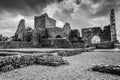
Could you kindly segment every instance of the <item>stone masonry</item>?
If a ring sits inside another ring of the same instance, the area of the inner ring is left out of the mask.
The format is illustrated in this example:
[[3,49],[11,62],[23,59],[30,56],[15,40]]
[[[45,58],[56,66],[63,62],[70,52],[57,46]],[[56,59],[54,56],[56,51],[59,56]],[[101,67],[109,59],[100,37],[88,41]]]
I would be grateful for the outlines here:
[[64,23],[66,24],[62,27],[64,28],[57,27],[56,24],[56,20],[53,19],[48,16],[46,12],[45,14],[43,14],[40,16],[35,16],[34,21],[35,21],[35,25],[33,33],[33,45],[35,46],[36,45],[37,46],[40,42],[41,44],[43,40],[50,39],[50,40],[53,39],[59,39],[59,38],[63,39],[67,39],[68,40],[70,38],[71,34],[71,28],[69,23]]
[[86,28],[82,29],[82,35],[83,41],[84,41],[86,45],[88,45],[92,44],[92,38],[95,36],[100,36],[98,37],[102,38],[101,35],[102,31],[100,27],[95,27],[93,28]]
[[20,21],[18,25],[17,32],[16,30],[15,36],[16,40],[22,40],[20,41],[24,40],[24,36],[25,26],[25,20],[23,19],[21,20]]
[[116,30],[115,17],[114,9],[112,9],[110,15],[110,26],[111,30],[110,28],[111,32],[111,41],[116,42],[117,40],[116,34]]
[[101,28],[102,27],[98,27],[86,28],[82,29],[82,38],[86,45],[91,45],[92,44],[92,40],[94,36],[96,36],[100,38],[100,42],[110,41],[111,42],[116,42],[117,41],[116,32],[115,18],[114,9],[111,10],[110,19],[110,25],[104,27],[103,31]]
[[[25,27],[25,21],[23,18],[20,22],[18,26],[18,28],[15,34],[16,39],[22,41],[27,41],[31,42],[32,41],[33,46],[38,47],[39,45],[39,47],[45,44],[41,44],[44,43],[48,46],[51,46],[49,45],[50,43],[52,47],[54,45],[56,45],[52,43],[55,41],[57,45],[61,44],[61,43],[66,41],[73,45],[74,44],[76,45],[77,44],[82,43],[82,44],[90,46],[91,45],[95,43],[99,43],[108,41],[111,42],[116,42],[117,40],[116,33],[115,16],[114,10],[112,8],[110,16],[110,24],[108,26],[104,26],[103,29],[103,31],[101,27],[99,27],[83,28],[82,31],[82,37],[80,37],[80,33],[79,30],[75,29],[76,30],[72,30],[69,23],[65,23],[63,27],[57,27],[56,24],[56,20],[53,19],[49,17],[47,13],[43,14],[42,14],[39,16],[35,16],[34,19],[34,29],[26,28]],[[46,42],[43,42],[44,41]]]

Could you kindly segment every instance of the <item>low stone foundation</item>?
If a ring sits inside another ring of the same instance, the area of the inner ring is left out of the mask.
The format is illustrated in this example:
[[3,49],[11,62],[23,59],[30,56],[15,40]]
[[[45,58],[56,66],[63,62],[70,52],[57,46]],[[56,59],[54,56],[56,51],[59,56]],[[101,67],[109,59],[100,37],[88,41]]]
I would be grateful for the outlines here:
[[110,49],[114,48],[114,43],[109,41],[105,42],[103,42],[95,44],[92,45],[94,46],[98,49]]
[[32,47],[32,43],[31,42],[27,42],[15,41],[11,41],[9,42],[0,42],[0,49],[4,49],[13,48],[31,48]]
[[15,69],[20,68],[34,64],[42,65],[53,66],[59,66],[64,64],[68,64],[68,62],[67,61],[62,59],[62,57],[49,54],[43,54],[41,55],[20,55],[10,56],[2,58],[1,57],[0,64],[0,72],[5,72]]
[[113,74],[120,75],[120,66],[110,65],[95,65],[97,66],[93,66],[92,69],[89,70],[96,71],[103,73]]
[[85,48],[85,47],[84,43],[73,43],[72,46],[74,48]]
[[66,51],[59,51],[58,54],[60,56],[71,56],[79,54],[81,54],[83,50],[81,49],[82,50],[78,50]]

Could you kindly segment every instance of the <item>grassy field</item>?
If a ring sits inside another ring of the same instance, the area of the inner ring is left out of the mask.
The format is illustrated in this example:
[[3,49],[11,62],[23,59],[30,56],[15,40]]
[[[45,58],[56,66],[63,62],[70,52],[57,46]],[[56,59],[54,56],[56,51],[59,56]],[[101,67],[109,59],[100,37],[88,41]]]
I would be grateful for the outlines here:
[[98,64],[109,64],[120,65],[120,53],[118,52],[116,52],[112,50],[96,50],[93,52],[84,52],[81,54],[76,55],[74,56],[68,57],[64,57],[64,59],[68,61],[70,63],[69,65],[65,65],[57,67],[53,67],[40,65],[34,65],[23,68],[13,70],[9,72],[3,73],[0,75],[0,80],[120,80],[120,76],[107,74],[103,73],[87,71],[87,69],[91,68],[93,65]]

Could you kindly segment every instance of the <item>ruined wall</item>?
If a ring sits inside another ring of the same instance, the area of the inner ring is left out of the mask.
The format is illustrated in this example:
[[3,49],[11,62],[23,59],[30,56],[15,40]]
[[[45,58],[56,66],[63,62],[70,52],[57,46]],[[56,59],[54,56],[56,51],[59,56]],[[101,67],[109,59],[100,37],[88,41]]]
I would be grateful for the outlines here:
[[111,41],[115,41],[113,42],[117,41],[116,32],[116,27],[115,20],[115,16],[114,9],[112,9],[110,15],[110,26],[111,30],[110,28],[111,32]]
[[106,42],[102,42],[95,45],[96,48],[99,49],[110,49],[114,48],[114,46],[113,42],[109,41],[104,41]]
[[0,42],[0,49],[8,49],[12,48],[10,49],[17,48],[32,48],[32,43],[31,42],[21,41],[11,41],[7,42],[3,41],[4,42]]
[[35,47],[37,47],[39,43],[39,38],[38,31],[34,29],[32,35],[33,39],[32,37],[32,45]]
[[42,28],[52,28],[56,27],[56,21],[53,19],[47,16],[49,15],[46,13],[44,14],[43,14],[39,16],[35,16],[35,23],[34,21],[35,25],[34,24],[35,28],[35,29]]
[[47,30],[49,38],[69,38],[69,37],[71,33],[71,28],[69,24],[70,23],[65,23],[64,27],[62,28],[56,27],[52,28],[48,28]]
[[43,39],[41,45],[41,47],[50,48],[71,48],[72,46],[71,42],[69,40],[65,39],[57,39],[51,38],[53,39]]
[[40,16],[35,16],[34,19],[34,28],[36,29],[41,28],[45,28],[45,19],[46,15],[42,15]]
[[73,30],[71,30],[71,33],[70,38],[69,38],[72,43],[74,43],[79,42],[80,34],[79,30],[77,29]]
[[14,40],[19,40],[23,41],[24,40],[24,36],[25,26],[25,20],[23,19],[21,20],[20,21],[18,25],[17,31],[16,31],[14,36],[15,36],[16,39]]
[[[92,37],[96,35],[100,37],[101,41],[102,42],[107,42],[105,41],[114,42],[118,42],[117,39],[116,34],[116,30],[115,17],[114,9],[112,9],[110,15],[110,25],[104,27],[104,28],[102,31],[100,27],[90,28],[88,28],[82,29],[82,33],[83,39],[84,40],[86,44],[91,44],[91,41]],[[108,44],[106,43],[103,45]]]
[[65,23],[65,25],[63,26],[63,30],[62,34],[63,32],[63,37],[68,38],[70,37],[71,33],[71,28],[69,23]]
[[24,41],[31,42],[33,37],[32,38],[33,30],[31,27],[27,27],[25,30],[24,35]]
[[56,38],[59,34],[59,37],[63,38],[62,37],[62,28],[54,27],[56,28],[51,28],[47,29],[48,37],[51,38]]
[[56,27],[56,20],[53,19],[47,16],[45,19],[45,28],[52,28]]
[[40,41],[46,37],[46,30],[45,29],[43,30],[36,29],[38,30],[34,29],[33,32],[32,36],[32,40],[33,46],[37,47],[39,45],[40,48],[40,43],[42,43],[42,41]]
[[56,27],[56,21],[53,19],[49,17],[48,16],[46,12],[45,14],[43,14],[40,16],[35,16],[35,29],[39,31],[37,32],[41,35],[38,35],[42,38],[45,36],[47,36],[47,38],[69,38],[69,37],[71,33],[71,28],[69,24],[70,23],[65,23],[65,26],[64,24],[63,28]]
[[108,26],[104,26],[104,27],[103,31],[100,27],[88,28],[86,28],[82,29],[83,42],[84,40],[86,44],[90,45],[92,41],[92,39],[95,35],[96,36],[100,37],[100,42],[111,41],[111,27],[109,24]]
[[102,32],[102,36],[101,34],[102,40],[102,42],[107,41],[111,41],[111,34],[110,25],[106,26],[105,26],[103,31]]
[[88,45],[92,44],[92,38],[95,36],[99,36],[101,38],[102,29],[99,27],[94,27],[92,28],[86,28],[82,29],[82,33],[83,41],[84,41],[86,45]]

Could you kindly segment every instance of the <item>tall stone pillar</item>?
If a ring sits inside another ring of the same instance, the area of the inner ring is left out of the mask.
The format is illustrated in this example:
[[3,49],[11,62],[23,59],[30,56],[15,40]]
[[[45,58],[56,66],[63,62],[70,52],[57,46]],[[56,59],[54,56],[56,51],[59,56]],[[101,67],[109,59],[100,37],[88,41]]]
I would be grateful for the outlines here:
[[25,20],[23,19],[21,19],[18,25],[17,31],[16,31],[14,36],[16,36],[16,39],[19,40],[23,41],[24,39],[25,26]]
[[39,42],[39,38],[38,31],[37,30],[33,30],[33,36],[32,43],[33,47],[38,47]]
[[111,41],[116,42],[117,41],[116,30],[115,17],[114,9],[112,9],[110,15],[110,24],[111,36]]

